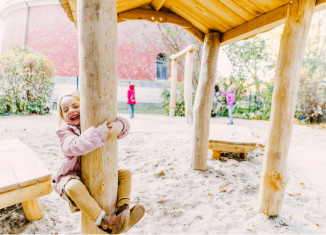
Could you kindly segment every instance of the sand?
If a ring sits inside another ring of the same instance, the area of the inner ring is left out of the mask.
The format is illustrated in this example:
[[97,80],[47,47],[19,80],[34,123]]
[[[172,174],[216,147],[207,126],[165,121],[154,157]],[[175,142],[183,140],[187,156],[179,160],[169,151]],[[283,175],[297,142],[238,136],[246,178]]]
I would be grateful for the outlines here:
[[[185,118],[177,117],[173,118],[162,116],[136,114],[136,118],[130,121],[132,127],[129,135],[124,139],[119,141],[119,167],[130,169],[133,175],[131,205],[142,203],[147,211],[143,219],[127,233],[153,234],[170,233],[242,233],[326,233],[326,173],[326,131],[299,125],[294,126],[288,158],[288,181],[281,215],[269,218],[257,209],[258,192],[263,160],[263,148],[257,148],[254,152],[247,154],[247,160],[243,161],[234,154],[216,160],[209,155],[208,160],[208,168],[206,172],[194,171],[190,166],[191,126],[187,126]],[[59,166],[63,157],[56,134],[57,118],[55,114],[43,116],[14,116],[0,117],[0,140],[17,138],[33,149],[53,174]],[[80,233],[80,213],[71,214],[67,204],[55,193],[40,198],[46,215],[39,221],[27,222],[19,204],[0,210],[0,233],[44,233],[76,234]],[[247,126],[260,143],[265,141],[269,122],[265,121],[234,119],[235,125]],[[225,124],[229,121],[225,118],[213,118],[210,123]]]

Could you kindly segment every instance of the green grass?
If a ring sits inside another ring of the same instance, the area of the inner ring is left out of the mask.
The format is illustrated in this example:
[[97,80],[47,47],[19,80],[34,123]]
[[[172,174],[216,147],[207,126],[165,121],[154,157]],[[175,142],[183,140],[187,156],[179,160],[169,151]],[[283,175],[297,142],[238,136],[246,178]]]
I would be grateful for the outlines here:
[[[136,106],[134,110],[135,114],[153,114],[164,115],[164,109],[160,108],[149,107],[143,108],[136,108]],[[118,113],[129,113],[129,112],[128,108],[118,108]]]

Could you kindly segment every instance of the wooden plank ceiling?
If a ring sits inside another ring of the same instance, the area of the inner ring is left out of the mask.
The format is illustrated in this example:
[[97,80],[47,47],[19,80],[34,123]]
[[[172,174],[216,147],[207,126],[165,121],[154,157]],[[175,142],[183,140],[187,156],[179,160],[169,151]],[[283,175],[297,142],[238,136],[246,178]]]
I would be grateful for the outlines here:
[[[189,31],[199,40],[203,42],[203,35],[211,31],[217,31],[221,33],[222,37],[222,46],[229,43],[251,37],[257,34],[271,29],[278,26],[283,23],[286,16],[286,10],[290,0],[116,0],[117,8],[118,22],[129,20],[135,20],[135,16],[129,19],[120,19],[118,14],[138,8],[146,9],[146,13],[140,14],[150,14],[155,11],[173,13],[191,23],[192,27],[184,28]],[[61,0],[60,2],[70,19],[75,22],[76,26],[77,18],[77,0]],[[326,9],[326,0],[316,0],[315,12]],[[143,19],[138,12],[133,13],[140,17],[136,19]],[[169,22],[168,15],[164,22]],[[152,17],[153,21],[160,22],[157,20]],[[151,19],[149,16],[146,20]],[[170,22],[174,23],[172,19]]]

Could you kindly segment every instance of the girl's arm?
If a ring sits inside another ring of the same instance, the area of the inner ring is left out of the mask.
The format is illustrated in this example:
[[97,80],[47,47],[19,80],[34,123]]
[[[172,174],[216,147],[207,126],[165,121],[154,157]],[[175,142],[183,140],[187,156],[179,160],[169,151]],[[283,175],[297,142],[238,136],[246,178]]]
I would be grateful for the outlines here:
[[224,95],[227,95],[229,93],[222,91],[224,90],[219,89],[219,92]]
[[60,139],[60,142],[62,150],[65,156],[75,156],[84,155],[102,146],[107,136],[104,136],[101,132],[100,128],[98,127],[90,127],[79,136],[68,127],[67,126],[62,128],[57,131],[57,134]]
[[123,118],[119,116],[117,119],[117,121],[118,121],[122,122],[124,126],[122,131],[121,132],[118,136],[118,139],[121,139],[128,135],[130,128],[130,124],[127,119]]

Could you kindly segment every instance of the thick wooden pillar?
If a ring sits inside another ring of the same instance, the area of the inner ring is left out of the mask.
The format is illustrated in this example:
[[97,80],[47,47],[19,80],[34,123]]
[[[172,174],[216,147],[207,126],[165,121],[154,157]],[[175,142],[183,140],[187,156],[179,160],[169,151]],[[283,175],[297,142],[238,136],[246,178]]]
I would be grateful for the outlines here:
[[193,119],[192,100],[192,84],[193,64],[193,51],[188,51],[186,55],[185,66],[185,71],[184,86],[184,90],[185,110],[185,115],[187,119],[187,123],[191,125],[193,124]]
[[275,216],[280,214],[285,190],[287,183],[287,156],[291,137],[299,83],[299,77],[308,33],[315,4],[315,0],[293,0],[292,4],[289,4],[284,30],[281,42],[275,76],[272,102],[271,119],[269,126],[266,148],[264,159],[262,175],[259,192],[259,203],[258,201],[259,210],[269,216]]
[[176,98],[176,94],[177,76],[177,59],[172,59],[171,64],[171,84],[170,101],[170,110],[169,115],[170,117],[174,117],[175,115],[175,110]]
[[217,68],[217,64],[218,54],[220,46],[220,34],[216,32],[206,34],[205,39],[202,57],[201,66],[200,76],[196,94],[194,107],[193,126],[192,146],[191,157],[191,163],[192,167],[196,170],[207,170],[207,158],[209,142],[209,132],[210,124],[211,110],[213,99],[213,95],[216,72]]
[[[77,5],[79,52],[81,100],[81,127],[83,132],[91,126],[97,126],[103,123],[106,117],[111,122],[115,121],[117,117],[117,23],[116,0],[78,0]],[[82,179],[90,193],[107,214],[114,215],[117,197],[117,191],[118,147],[117,138],[108,138],[105,142],[104,146],[82,157],[81,164],[81,169]],[[82,214],[82,228],[81,232],[86,234],[103,233],[85,214]]]

